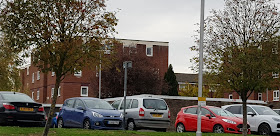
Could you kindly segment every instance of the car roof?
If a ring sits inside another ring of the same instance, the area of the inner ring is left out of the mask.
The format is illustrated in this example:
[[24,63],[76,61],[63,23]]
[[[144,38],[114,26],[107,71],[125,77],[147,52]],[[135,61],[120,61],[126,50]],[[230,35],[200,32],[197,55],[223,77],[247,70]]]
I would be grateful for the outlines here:
[[[207,106],[201,106],[204,108],[219,108],[221,107],[211,106],[205,105]],[[199,107],[197,105],[193,105],[193,106],[182,107],[182,109],[194,107]]]
[[88,99],[98,100],[102,100],[102,99],[91,97],[74,97],[70,98],[67,99],[79,99],[83,100]]
[[[223,107],[236,106],[242,106],[242,104],[231,104],[229,105],[225,105],[221,107]],[[246,104],[246,106],[255,106],[266,107],[268,106],[260,105],[256,105],[250,104]]]

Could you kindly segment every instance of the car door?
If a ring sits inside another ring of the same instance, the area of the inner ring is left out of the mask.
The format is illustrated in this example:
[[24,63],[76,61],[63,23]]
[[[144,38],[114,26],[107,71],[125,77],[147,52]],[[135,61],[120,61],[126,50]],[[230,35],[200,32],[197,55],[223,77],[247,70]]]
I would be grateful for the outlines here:
[[[208,109],[202,108],[201,109],[201,131],[204,132],[212,132],[213,124],[216,118],[213,118],[214,116]],[[206,118],[206,114],[208,114],[212,117],[211,118],[207,117]]]
[[86,109],[83,102],[81,101],[83,100],[77,99],[75,102],[74,106],[74,110],[72,115],[73,121],[73,125],[76,127],[83,127],[83,121],[85,117],[85,112],[86,112],[85,108]]
[[183,111],[184,113],[184,121],[186,125],[185,126],[186,131],[196,131],[197,125],[197,107],[191,107],[189,108],[188,108]]
[[247,113],[248,114],[248,112],[250,112],[254,114],[254,115],[247,115],[247,118],[248,121],[251,127],[250,129],[253,131],[257,131],[258,127],[256,124],[257,124],[256,121],[257,120],[261,120],[259,119],[260,117],[260,116],[256,114],[256,113],[251,107],[247,106]]
[[61,113],[60,114],[63,119],[64,123],[64,126],[68,127],[72,127],[72,114],[74,110],[73,108],[75,100],[76,99],[69,99],[66,101],[65,102],[61,110]]
[[126,115],[125,116],[126,121],[127,119],[132,117],[130,106],[131,104],[131,100],[133,99],[126,99],[126,110],[125,108],[126,112],[125,110],[126,113],[123,113],[124,109],[124,101],[122,100],[119,110],[119,111],[124,114],[122,115]]

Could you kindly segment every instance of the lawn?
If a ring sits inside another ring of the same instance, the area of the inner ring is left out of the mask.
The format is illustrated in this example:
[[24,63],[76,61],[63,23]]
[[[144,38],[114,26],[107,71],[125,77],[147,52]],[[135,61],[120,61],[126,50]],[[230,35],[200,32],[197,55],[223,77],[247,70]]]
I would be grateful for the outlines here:
[[[133,131],[113,130],[93,130],[73,129],[65,129],[51,128],[49,132],[49,136],[78,136],[76,135],[83,136],[196,136],[195,132],[178,133],[174,132],[145,132]],[[41,136],[44,128],[36,127],[17,127],[5,126],[1,126],[0,129],[0,136]],[[203,136],[240,136],[242,135],[230,134],[221,134],[207,133],[203,133]],[[253,136],[255,135],[251,135],[249,136]]]

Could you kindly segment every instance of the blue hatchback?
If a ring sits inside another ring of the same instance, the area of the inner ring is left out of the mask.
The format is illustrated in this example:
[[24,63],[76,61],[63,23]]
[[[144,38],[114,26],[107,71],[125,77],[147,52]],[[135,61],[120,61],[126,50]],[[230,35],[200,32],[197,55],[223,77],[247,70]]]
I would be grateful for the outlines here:
[[72,98],[66,99],[62,107],[58,117],[57,124],[58,128],[67,127],[72,127],[88,129],[122,129],[123,119],[123,115],[119,111],[114,109],[107,101],[101,99],[88,97],[74,97],[76,98]]

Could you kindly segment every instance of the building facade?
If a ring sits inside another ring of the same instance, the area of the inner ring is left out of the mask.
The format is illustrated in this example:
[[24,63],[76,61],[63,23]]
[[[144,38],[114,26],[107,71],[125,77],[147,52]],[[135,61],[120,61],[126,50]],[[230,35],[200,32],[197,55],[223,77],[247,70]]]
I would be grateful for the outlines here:
[[[52,72],[44,73],[38,70],[38,68],[31,64],[21,71],[22,85],[21,92],[26,93],[36,101],[42,103],[46,104],[50,104],[52,100],[52,96],[54,91],[55,81],[55,74]],[[83,70],[75,73],[67,75],[61,83],[59,88],[57,100],[57,104],[62,104],[65,99],[73,97],[80,97],[87,96],[92,97],[97,96],[96,92],[98,92],[98,88],[92,86],[92,81],[98,82],[98,75],[96,70],[92,70],[85,68]],[[168,68],[168,42],[148,41],[138,40],[118,39],[122,44],[123,52],[119,53],[125,53],[135,51],[139,54],[144,54],[154,65],[158,72],[160,78],[163,79],[164,75]]]

